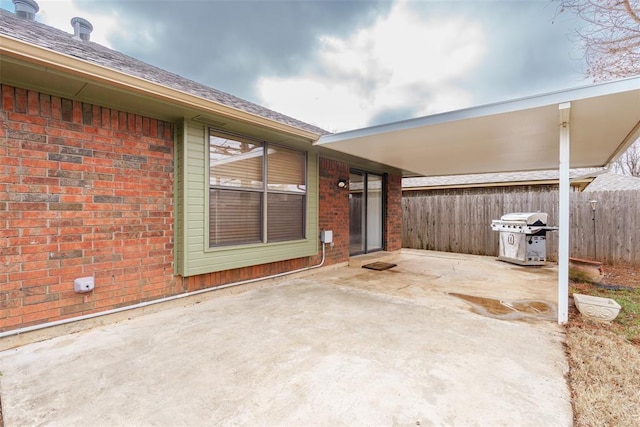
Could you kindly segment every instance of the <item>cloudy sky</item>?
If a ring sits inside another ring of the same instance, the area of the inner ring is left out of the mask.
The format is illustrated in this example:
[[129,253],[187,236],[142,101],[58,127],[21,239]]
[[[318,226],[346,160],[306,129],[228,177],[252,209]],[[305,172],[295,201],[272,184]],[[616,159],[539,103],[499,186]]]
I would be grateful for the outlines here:
[[[94,25],[92,40],[170,71],[316,125],[333,132],[358,128],[588,84],[583,77],[584,64],[580,47],[571,39],[581,22],[567,13],[557,15],[557,2],[550,0],[392,0],[37,0],[41,8],[36,20],[72,33],[70,19],[75,16],[85,17]],[[0,7],[13,11],[12,0],[0,0]]]

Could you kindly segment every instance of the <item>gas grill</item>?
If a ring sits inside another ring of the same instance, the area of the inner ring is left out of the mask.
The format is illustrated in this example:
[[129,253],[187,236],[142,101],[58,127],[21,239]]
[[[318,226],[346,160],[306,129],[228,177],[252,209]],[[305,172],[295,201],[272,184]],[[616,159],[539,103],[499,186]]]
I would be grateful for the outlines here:
[[499,249],[499,255],[497,259],[521,265],[544,265],[546,262],[546,235],[547,231],[557,230],[557,227],[553,227],[547,226],[547,213],[512,213],[503,215],[500,220],[493,220],[490,227],[495,231],[500,232]]

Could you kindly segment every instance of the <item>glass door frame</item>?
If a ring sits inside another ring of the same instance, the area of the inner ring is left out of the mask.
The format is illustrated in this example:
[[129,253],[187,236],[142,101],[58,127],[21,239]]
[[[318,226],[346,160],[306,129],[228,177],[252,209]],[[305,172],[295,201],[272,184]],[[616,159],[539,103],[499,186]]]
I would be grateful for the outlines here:
[[[349,220],[350,224],[349,251],[350,256],[360,255],[384,250],[385,246],[386,206],[387,184],[386,174],[375,173],[357,169],[350,169],[349,192]],[[380,178],[381,185],[380,222],[380,246],[372,249],[368,249],[369,221],[369,176],[371,175]],[[351,187],[351,174],[360,175],[362,178],[362,184],[363,194],[362,207],[360,213],[362,220],[360,249],[356,250],[352,250],[353,245],[351,242],[351,229],[352,213],[351,202],[352,198]]]

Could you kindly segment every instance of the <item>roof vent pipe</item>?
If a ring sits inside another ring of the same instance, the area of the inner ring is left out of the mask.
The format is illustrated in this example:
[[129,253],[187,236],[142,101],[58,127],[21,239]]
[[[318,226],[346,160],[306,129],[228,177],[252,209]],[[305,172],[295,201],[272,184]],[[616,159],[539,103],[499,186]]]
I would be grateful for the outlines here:
[[86,41],[90,41],[90,34],[93,30],[93,27],[91,23],[85,19],[80,17],[75,17],[71,19],[71,24],[74,29],[74,34],[73,38],[79,40]]
[[16,15],[22,18],[26,19],[30,21],[34,21],[36,13],[39,11],[39,7],[35,0],[12,0],[15,7],[15,11]]

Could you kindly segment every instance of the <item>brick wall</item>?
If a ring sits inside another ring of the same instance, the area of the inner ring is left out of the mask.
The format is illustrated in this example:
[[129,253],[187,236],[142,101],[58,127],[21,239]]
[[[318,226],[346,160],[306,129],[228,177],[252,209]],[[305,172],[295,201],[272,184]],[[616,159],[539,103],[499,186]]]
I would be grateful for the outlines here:
[[234,269],[187,277],[183,278],[185,290],[189,292],[221,285],[265,277],[304,268],[314,264],[309,257],[304,257],[295,259]]
[[319,167],[320,171],[319,212],[319,230],[333,230],[333,245],[326,245],[326,265],[348,261],[349,255],[349,188],[339,188],[337,184],[339,179],[349,179],[349,168],[348,164],[325,158],[320,158]]
[[402,208],[401,204],[402,196],[402,179],[400,175],[388,175],[386,180],[387,188],[387,197],[385,205],[385,250],[392,251],[400,250],[402,246]]
[[[182,292],[182,283],[173,276],[172,258],[173,224],[173,125],[162,121],[4,85],[1,89],[0,130],[0,306],[0,331],[96,312]],[[95,291],[88,294],[73,293],[73,279],[95,275]]]
[[[184,278],[173,276],[173,124],[145,117],[4,85],[1,90],[0,129],[0,310],[0,331],[9,330],[121,307],[198,289],[286,272],[320,263],[321,255]],[[319,224],[321,230],[334,230],[334,246],[327,245],[326,265],[348,261],[348,190],[337,188],[337,179],[349,177],[348,164],[320,158]],[[95,275],[95,290],[87,295],[73,292],[73,279]]]

